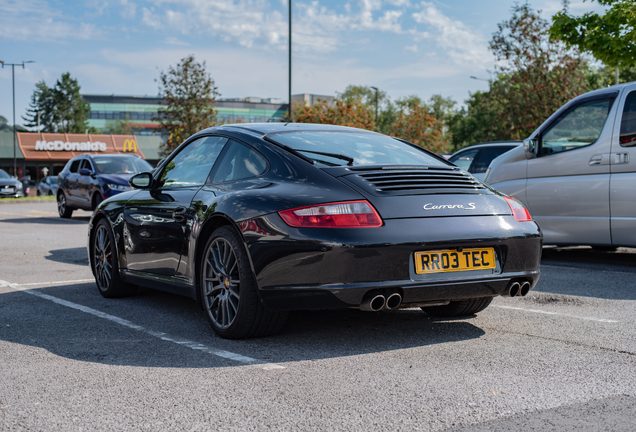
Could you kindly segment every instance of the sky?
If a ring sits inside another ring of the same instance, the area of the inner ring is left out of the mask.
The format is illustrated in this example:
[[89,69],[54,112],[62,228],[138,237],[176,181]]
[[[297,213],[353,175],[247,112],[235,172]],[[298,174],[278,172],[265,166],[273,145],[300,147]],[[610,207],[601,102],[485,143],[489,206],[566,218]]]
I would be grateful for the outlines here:
[[[205,62],[222,98],[253,97],[288,99],[288,0],[0,0],[0,59],[8,63],[35,62],[15,68],[16,123],[21,124],[36,83],[43,79],[50,88],[65,71],[78,80],[83,94],[158,95],[158,75],[190,54]],[[462,104],[470,93],[488,88],[487,80],[494,69],[495,61],[487,46],[499,23],[510,18],[514,0],[451,0],[447,1],[385,0],[292,0],[292,93],[334,95],[352,84],[378,87],[393,100],[415,94],[426,100],[436,93]],[[0,114],[12,122],[12,68],[5,66],[0,72]],[[547,19],[562,8],[562,0],[528,0],[529,5]],[[569,7],[572,14],[578,15],[591,10],[603,12],[596,2],[572,0]]]

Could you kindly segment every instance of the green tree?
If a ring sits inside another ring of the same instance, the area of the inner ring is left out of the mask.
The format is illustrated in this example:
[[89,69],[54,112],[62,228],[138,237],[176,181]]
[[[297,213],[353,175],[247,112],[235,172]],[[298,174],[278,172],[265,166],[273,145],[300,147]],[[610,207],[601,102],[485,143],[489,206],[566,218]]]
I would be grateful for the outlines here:
[[162,132],[168,137],[161,149],[162,156],[167,156],[182,142],[188,137],[201,130],[217,124],[217,115],[213,108],[216,98],[219,94],[215,85],[214,81],[206,71],[206,62],[199,63],[195,60],[194,55],[189,55],[181,60],[176,67],[169,67],[167,72],[160,71],[159,84],[159,91],[163,98],[163,104],[159,107],[158,117],[154,120],[159,121]]
[[451,150],[456,151],[468,145],[483,142],[487,142],[496,140],[505,134],[501,124],[497,121],[498,113],[490,108],[490,104],[486,102],[489,96],[488,92],[478,91],[471,94],[465,102],[466,106],[455,112],[451,115],[448,121],[448,126],[452,136],[451,145]]
[[39,122],[42,132],[55,132],[55,122],[54,124],[55,108],[52,96],[52,91],[43,80],[37,83],[28,108],[26,116],[22,117],[25,122],[25,126],[36,130],[38,126],[38,112],[39,114]]
[[[61,79],[58,79],[54,87],[50,89],[53,108],[52,119],[55,126],[55,131],[61,133],[84,133],[88,130],[90,132],[95,130],[88,126],[88,119],[90,112],[90,104],[80,96],[80,90],[81,88],[76,79],[71,78],[70,73],[67,72],[62,75]],[[39,90],[36,85],[36,92]]]
[[568,1],[564,2],[564,9],[552,17],[552,25],[549,32],[553,38],[559,38],[569,46],[578,47],[581,51],[591,53],[596,59],[600,60],[610,67],[636,67],[636,3],[632,0],[593,0],[608,8],[603,15],[591,12],[586,13],[578,18],[568,13]]
[[530,8],[528,4],[513,6],[511,19],[498,25],[498,30],[493,36],[490,47],[499,64],[496,79],[492,81],[486,102],[489,111],[496,112],[496,119],[501,125],[493,125],[498,132],[498,139],[524,139],[557,109],[571,99],[589,90],[589,85],[585,78],[587,64],[577,51],[568,49],[558,41],[550,39],[549,24]]

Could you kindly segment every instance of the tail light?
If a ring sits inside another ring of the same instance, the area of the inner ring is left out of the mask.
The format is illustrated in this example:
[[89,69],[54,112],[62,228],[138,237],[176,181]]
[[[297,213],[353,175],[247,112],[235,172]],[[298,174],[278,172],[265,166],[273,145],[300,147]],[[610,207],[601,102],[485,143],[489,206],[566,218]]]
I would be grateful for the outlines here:
[[316,205],[281,211],[278,213],[286,223],[293,227],[323,227],[346,228],[369,227],[378,227],[382,226],[383,222],[376,210],[366,201],[350,201]]
[[528,221],[532,221],[532,218],[529,212],[523,204],[518,200],[514,198],[508,197],[504,197],[513,213],[516,220],[521,222]]

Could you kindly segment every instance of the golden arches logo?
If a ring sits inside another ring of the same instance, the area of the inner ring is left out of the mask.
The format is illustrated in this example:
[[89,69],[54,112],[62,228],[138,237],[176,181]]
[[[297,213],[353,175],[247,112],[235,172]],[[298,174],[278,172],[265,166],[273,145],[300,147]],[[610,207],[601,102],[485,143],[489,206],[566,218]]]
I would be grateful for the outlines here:
[[123,148],[123,152],[134,152],[136,153],[138,151],[137,144],[135,139],[128,139],[124,141]]

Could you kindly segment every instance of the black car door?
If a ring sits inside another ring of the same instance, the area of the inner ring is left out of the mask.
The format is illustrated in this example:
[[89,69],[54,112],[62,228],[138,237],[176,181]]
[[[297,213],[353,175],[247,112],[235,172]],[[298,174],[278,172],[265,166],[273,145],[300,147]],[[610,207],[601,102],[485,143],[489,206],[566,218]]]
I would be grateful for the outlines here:
[[187,243],[192,225],[191,201],[198,190],[205,184],[212,168],[228,139],[221,137],[207,136],[196,139],[180,150],[177,154],[173,154],[156,175],[153,189],[139,191],[126,205],[124,213],[125,220],[123,231],[127,266],[128,270],[168,276],[175,275],[183,251],[188,249]]

